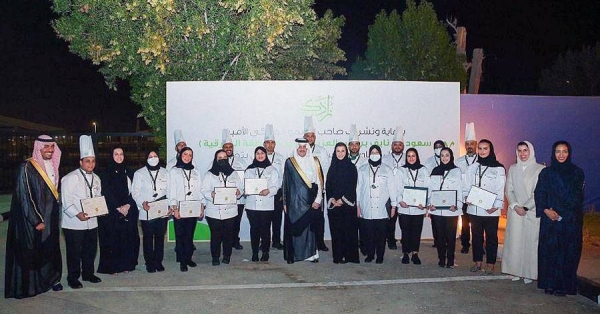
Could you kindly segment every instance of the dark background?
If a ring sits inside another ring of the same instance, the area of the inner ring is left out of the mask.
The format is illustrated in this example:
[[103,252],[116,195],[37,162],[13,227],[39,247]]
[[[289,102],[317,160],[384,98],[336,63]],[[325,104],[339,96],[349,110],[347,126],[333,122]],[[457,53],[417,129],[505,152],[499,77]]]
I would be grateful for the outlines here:
[[[93,132],[92,120],[97,122],[98,132],[130,132],[136,130],[138,107],[130,101],[127,83],[122,81],[117,91],[109,90],[102,77],[91,63],[69,52],[66,43],[56,37],[50,25],[53,16],[50,1],[36,0],[9,0],[0,10],[0,114],[39,123],[61,127],[74,132]],[[474,48],[483,48],[485,56],[480,94],[536,94],[541,69],[550,66],[555,58],[568,49],[579,49],[583,45],[592,45],[600,39],[600,0],[542,1],[516,0],[440,0],[432,2],[441,21],[451,16],[458,19],[459,25],[467,28],[467,49],[469,57]],[[340,46],[346,52],[348,61],[342,64],[348,68],[366,48],[368,25],[372,24],[376,14],[383,9],[404,11],[405,1],[377,0],[322,0],[315,3],[315,9],[320,15],[327,9],[332,9],[336,15],[344,15],[346,19]],[[147,127],[142,123],[142,129]]]

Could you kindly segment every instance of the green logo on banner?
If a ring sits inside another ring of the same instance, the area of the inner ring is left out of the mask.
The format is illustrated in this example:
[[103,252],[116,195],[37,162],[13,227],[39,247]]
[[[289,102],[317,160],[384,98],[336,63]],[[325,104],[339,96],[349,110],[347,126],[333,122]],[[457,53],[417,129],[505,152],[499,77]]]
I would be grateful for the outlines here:
[[326,96],[320,96],[313,99],[310,99],[304,103],[300,110],[306,114],[304,115],[314,116],[318,121],[322,121],[326,118],[332,116],[333,110],[333,97],[328,95]]

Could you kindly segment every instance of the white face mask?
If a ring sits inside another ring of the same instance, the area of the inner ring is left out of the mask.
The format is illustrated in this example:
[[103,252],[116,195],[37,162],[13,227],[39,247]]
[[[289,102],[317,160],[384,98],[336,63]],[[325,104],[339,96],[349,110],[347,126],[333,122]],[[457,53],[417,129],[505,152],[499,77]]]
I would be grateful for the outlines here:
[[159,161],[159,158],[157,157],[151,157],[147,159],[147,163],[151,166],[153,167],[157,165],[158,165]]
[[442,148],[435,148],[434,151],[435,155],[440,156],[440,155]]
[[378,162],[381,158],[381,155],[375,154],[373,154],[369,156],[369,159],[374,162]]

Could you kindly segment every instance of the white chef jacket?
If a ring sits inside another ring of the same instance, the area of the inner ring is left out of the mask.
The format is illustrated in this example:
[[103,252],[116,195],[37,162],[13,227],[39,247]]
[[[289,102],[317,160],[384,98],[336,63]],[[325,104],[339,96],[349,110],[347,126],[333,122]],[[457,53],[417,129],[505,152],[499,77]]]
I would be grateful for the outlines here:
[[205,216],[216,219],[223,220],[238,216],[237,206],[236,204],[226,205],[214,205],[212,197],[212,193],[215,187],[235,187],[240,190],[240,193],[243,193],[243,189],[242,182],[237,173],[234,171],[228,176],[224,176],[220,174],[216,176],[210,172],[207,172],[204,177],[202,185],[202,192],[205,196],[206,205],[205,212]]
[[357,195],[358,203],[361,209],[361,216],[365,219],[385,219],[389,217],[385,204],[390,198],[392,206],[397,206],[397,183],[394,175],[392,169],[383,163],[377,168],[372,168],[370,164],[366,163],[358,169],[358,174]]
[[[84,221],[79,220],[76,215],[83,211],[80,200],[101,196],[101,180],[95,173],[87,174],[79,168],[62,177],[61,184],[61,192],[62,214],[61,225],[63,229],[80,230],[85,230],[97,228],[97,218],[94,217]],[[91,185],[91,196],[90,190],[87,184]],[[87,183],[85,178],[87,178]]]
[[[278,170],[273,166],[269,166],[266,168],[257,168],[247,169],[245,172],[245,179],[252,179],[259,178],[259,173],[261,178],[267,179],[267,183],[269,191],[268,196],[254,195],[246,195],[246,209],[251,210],[261,210],[263,211],[274,210],[274,197],[279,189],[278,184],[280,182]],[[248,192],[245,190],[244,194]]]
[[467,197],[471,187],[474,185],[496,194],[496,199],[493,206],[498,209],[490,215],[485,211],[489,208],[483,208],[473,205],[469,205],[467,212],[473,215],[487,217],[493,217],[500,216],[501,209],[503,208],[504,198],[504,188],[506,180],[505,171],[504,167],[490,167],[482,166],[477,162],[468,167],[465,179],[464,194],[465,199]]
[[[420,187],[429,188],[430,170],[424,166],[419,169],[413,171],[408,168],[404,167],[401,168],[400,178],[398,178],[402,180],[402,186]],[[410,215],[422,215],[426,214],[426,204],[422,204],[425,208],[422,210],[415,206],[409,206],[408,208],[404,208],[400,206],[400,202],[403,201],[403,194],[399,192],[398,199],[398,204],[397,211],[399,214]]]
[[169,175],[167,169],[160,167],[159,169],[151,171],[146,167],[142,167],[135,172],[134,174],[132,186],[132,196],[135,201],[140,213],[139,220],[147,220],[146,212],[143,207],[143,201],[152,202],[163,197],[167,197],[169,184]]
[[450,170],[451,171],[446,171],[444,175],[431,175],[429,183],[429,199],[431,199],[432,191],[439,190],[453,190],[457,191],[457,204],[456,206],[457,210],[453,212],[449,209],[438,209],[428,212],[432,215],[443,216],[459,216],[463,214],[462,207],[462,203],[463,179],[461,170],[457,167]]

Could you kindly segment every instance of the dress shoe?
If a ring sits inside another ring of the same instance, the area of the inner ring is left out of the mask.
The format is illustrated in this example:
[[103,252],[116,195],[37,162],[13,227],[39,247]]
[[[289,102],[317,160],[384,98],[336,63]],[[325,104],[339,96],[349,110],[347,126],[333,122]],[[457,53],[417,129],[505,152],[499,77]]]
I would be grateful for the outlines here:
[[417,253],[413,253],[412,258],[411,256],[411,261],[416,265],[420,265],[421,263],[421,261]]
[[251,261],[254,262],[258,262],[259,260],[258,253],[253,253],[252,256]]
[[278,250],[282,250],[284,247],[282,244],[277,242],[278,243],[273,243],[272,247]]
[[292,260],[287,260],[287,264],[292,264],[295,262]]
[[404,253],[401,261],[403,265],[404,264],[409,264],[410,260],[408,253]]
[[222,260],[222,263],[227,264],[231,263],[230,262],[230,256],[224,256]]
[[180,262],[180,271],[182,272],[186,272],[188,271],[188,267],[187,264],[182,262],[181,264]]
[[221,265],[220,264],[220,262],[218,257],[213,257],[212,261],[212,265],[215,266]]
[[375,262],[377,264],[382,264],[383,262],[383,258],[377,258]]
[[395,242],[391,242],[389,243],[388,244],[388,248],[391,250],[397,250],[397,244]]
[[154,267],[150,266],[146,266],[146,269],[148,273],[155,273],[156,271],[156,269]]
[[187,266],[192,267],[196,267],[197,265],[197,263],[196,263],[190,259],[190,260],[187,261]]
[[158,272],[162,272],[166,270],[165,269],[163,265],[161,264],[163,263],[159,263],[156,267],[156,269]]
[[360,264],[360,260],[358,259],[354,259],[356,260],[345,260],[345,262],[357,264]]
[[81,282],[78,280],[76,279],[72,281],[68,281],[68,286],[73,289],[79,289],[83,288],[83,286]]
[[318,246],[318,250],[320,251],[324,251],[325,252],[329,251],[329,248],[324,244],[322,244]]
[[267,252],[263,252],[261,256],[260,261],[261,261],[265,262],[269,260],[269,253]]
[[100,283],[102,280],[98,277],[94,275],[89,276],[91,277],[82,278],[83,281],[87,281],[93,283]]
[[366,264],[367,263],[371,263],[374,259],[375,258],[371,256],[367,256],[365,259]]
[[468,254],[469,252],[469,248],[467,248],[463,247],[460,252],[463,254]]
[[559,296],[562,297],[566,296],[566,291],[562,290],[555,290],[554,293],[555,296]]
[[59,282],[55,284],[54,284],[51,289],[54,291],[59,292],[57,291],[62,291],[63,289],[63,287],[61,283]]
[[555,293],[554,289],[550,288],[546,288],[545,290],[544,288],[544,293],[548,295],[551,295]]
[[243,248],[243,246],[239,243],[237,243],[233,245],[233,248],[237,250],[242,250]]
[[444,260],[439,260],[438,265],[440,267],[445,267],[446,263],[445,264]]
[[340,262],[340,264],[345,264],[349,262],[344,259],[343,258]]

